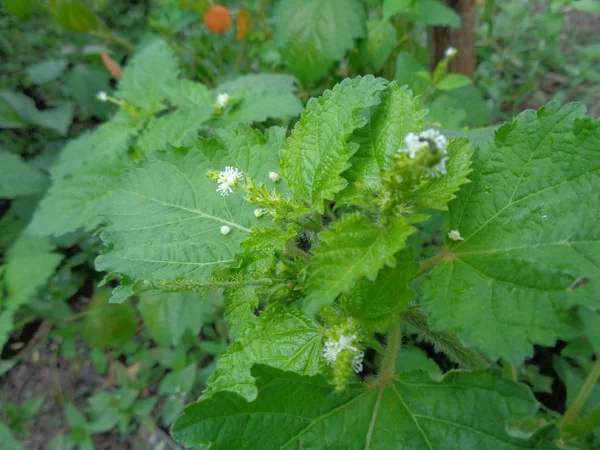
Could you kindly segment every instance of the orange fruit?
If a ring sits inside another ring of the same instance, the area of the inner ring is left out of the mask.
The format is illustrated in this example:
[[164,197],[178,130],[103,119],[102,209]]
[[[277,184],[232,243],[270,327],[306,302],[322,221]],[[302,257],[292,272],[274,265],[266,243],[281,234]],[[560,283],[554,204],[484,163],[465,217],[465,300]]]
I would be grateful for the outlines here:
[[216,33],[222,33],[226,32],[230,30],[232,26],[232,18],[230,12],[224,6],[220,5],[213,5],[205,14],[203,20],[204,24],[211,32]]

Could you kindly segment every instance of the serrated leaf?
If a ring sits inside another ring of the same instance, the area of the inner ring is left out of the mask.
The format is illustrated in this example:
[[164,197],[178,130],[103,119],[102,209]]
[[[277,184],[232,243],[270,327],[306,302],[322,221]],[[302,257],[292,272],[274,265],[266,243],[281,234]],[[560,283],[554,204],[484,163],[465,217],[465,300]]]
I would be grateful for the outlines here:
[[342,295],[339,301],[340,305],[346,313],[361,324],[365,329],[383,331],[390,325],[399,320],[399,314],[409,302],[413,300],[414,292],[408,285],[413,279],[419,266],[414,260],[411,252],[403,250],[396,256],[395,267],[385,267],[380,270],[375,280],[370,280],[366,278],[360,279],[347,293]]
[[[308,377],[260,365],[253,367],[253,375],[258,377],[259,394],[256,400],[250,403],[235,393],[218,393],[212,397],[188,406],[171,430],[176,440],[190,446],[209,444],[214,450],[266,448],[289,449],[295,448],[384,449],[398,448],[415,449],[496,449],[500,450],[535,449],[559,449],[553,441],[557,436],[553,425],[546,426],[527,439],[510,436],[505,429],[508,419],[523,419],[535,413],[538,405],[527,387],[483,372],[449,372],[441,382],[434,381],[422,371],[399,374],[396,379],[382,386],[351,385],[346,392],[335,392],[329,383],[320,376]],[[259,432],[264,429],[268,423],[268,432]]]
[[145,46],[142,50],[135,54],[130,63],[126,66],[119,84],[118,96],[130,103],[150,113],[159,111],[164,108],[163,101],[167,98],[169,85],[176,83],[179,71],[177,58],[166,42],[162,40],[155,40]]
[[232,391],[250,400],[256,397],[257,391],[250,369],[256,363],[267,364],[273,367],[289,370],[308,375],[314,375],[320,371],[322,346],[319,325],[294,307],[275,306],[261,314],[218,360],[217,369],[208,382],[209,386],[205,394],[212,395],[219,391]]
[[[225,197],[216,192],[217,185],[206,176],[207,172],[224,170],[227,165],[237,167],[247,176],[263,182],[269,181],[268,172],[277,166],[277,156],[269,147],[269,142],[262,134],[240,124],[236,129],[220,130],[218,138],[198,141],[197,146],[188,150],[187,154],[178,150],[167,151],[143,167],[132,170],[123,178],[111,202],[107,217],[109,224],[102,233],[102,238],[110,250],[96,260],[97,269],[121,273],[134,281],[145,280],[160,283],[183,277],[190,281],[206,279],[214,269],[232,262],[250,227],[258,223],[252,208],[238,192]],[[231,227],[231,233],[225,236],[220,231],[222,226]]]
[[150,121],[144,132],[142,132],[136,146],[147,156],[152,158],[157,151],[164,151],[172,146],[176,147],[193,145],[198,138],[198,133],[204,123],[210,119],[212,112],[212,107],[204,108],[192,108],[180,109],[170,113],[168,115],[154,118]]
[[425,112],[420,109],[418,101],[414,98],[411,91],[406,86],[399,88],[395,81],[382,95],[382,99],[379,105],[371,107],[366,115],[369,121],[368,125],[356,131],[349,140],[359,145],[358,151],[350,158],[351,167],[342,174],[350,183],[338,196],[337,201],[349,202],[362,192],[376,193],[381,187],[381,175],[383,171],[389,168],[391,156],[404,146],[404,139],[409,132],[420,132],[423,128],[423,117]]
[[234,80],[223,83],[216,88],[215,92],[228,94],[241,99],[227,114],[227,120],[232,121],[238,121],[247,123],[262,122],[270,118],[280,119],[299,115],[303,109],[302,103],[296,96],[297,89],[296,85],[297,81],[294,76],[287,74],[268,74],[253,74],[241,76]]
[[67,145],[51,170],[53,183],[40,204],[28,228],[29,233],[40,236],[58,236],[79,230],[92,231],[100,225],[106,212],[112,195],[130,163],[127,154],[131,138],[137,134],[137,125],[120,122],[120,115],[116,118],[98,128],[92,136],[85,135]]
[[259,299],[255,291],[253,286],[241,286],[232,287],[225,292],[226,302],[225,316],[227,323],[229,332],[229,336],[232,341],[236,341],[243,332],[249,327],[251,323],[257,319],[255,311],[259,303]]
[[360,48],[360,57],[363,63],[378,71],[381,69],[388,58],[391,54],[396,44],[396,30],[392,24],[386,20],[373,19],[367,22],[367,35]]
[[236,256],[240,272],[255,278],[259,278],[265,276],[275,263],[276,259],[275,252],[279,251],[283,252],[287,243],[295,234],[295,230],[291,228],[285,230],[275,227],[263,227],[259,228],[254,228],[248,235],[247,240],[241,244],[242,252]]
[[140,296],[140,300],[137,306],[141,314],[149,334],[160,345],[167,346],[179,344],[184,334],[188,331],[195,335],[199,333],[208,315],[213,308],[207,301],[194,292],[169,293],[161,292],[146,292]]
[[307,269],[308,274],[305,289],[307,296],[305,303],[306,310],[310,315],[316,313],[322,306],[331,303],[341,292],[348,292],[359,278],[364,277],[370,280],[374,280],[380,270],[386,265],[393,266],[395,262],[394,255],[405,246],[406,238],[415,231],[402,216],[396,217],[389,226],[384,226],[373,224],[364,216],[357,214],[350,214],[333,223],[330,230],[320,234],[321,245],[314,249],[312,258]]
[[13,199],[22,196],[33,195],[44,191],[48,185],[48,177],[40,170],[35,166],[22,160],[20,156],[0,149],[0,198],[7,199]]
[[358,113],[362,110],[378,104],[381,91],[385,89],[386,81],[372,76],[365,76],[343,81],[317,99],[311,99],[287,141],[286,149],[281,153],[281,165],[283,174],[298,200],[308,202],[316,211],[323,211],[324,200],[330,199],[347,185],[347,181],[339,175],[350,166],[350,159],[357,149],[357,144],[347,142],[348,136],[366,123],[366,118]]
[[422,282],[423,301],[429,309],[432,328],[456,330],[464,341],[480,349],[493,358],[504,357],[517,363],[532,353],[534,344],[553,345],[556,339],[570,337],[577,326],[570,310],[575,305],[594,304],[600,276],[600,232],[596,224],[600,216],[600,158],[597,150],[600,145],[600,123],[581,118],[585,109],[576,103],[561,107],[553,103],[537,111],[527,111],[497,131],[495,142],[479,146],[473,161],[472,183],[465,185],[450,205],[445,220],[445,231],[457,230],[464,240],[447,243],[445,257]]
[[312,84],[327,72],[334,62],[341,60],[347,50],[353,47],[354,40],[364,36],[365,15],[363,5],[357,0],[307,0],[300,2],[293,0],[283,0],[279,4],[274,14],[275,32],[275,41],[281,49],[283,58],[288,66],[290,72],[297,76],[303,84]]
[[454,139],[448,147],[448,159],[446,163],[446,167],[447,173],[436,178],[427,181],[420,186],[414,201],[416,206],[420,208],[428,208],[442,210],[447,210],[449,202],[456,197],[455,193],[459,190],[460,186],[469,182],[468,176],[471,171],[470,166],[471,151],[469,142],[465,139]]
[[170,103],[180,108],[191,108],[210,109],[212,112],[213,100],[207,87],[200,83],[188,80],[174,80],[167,88],[167,97]]

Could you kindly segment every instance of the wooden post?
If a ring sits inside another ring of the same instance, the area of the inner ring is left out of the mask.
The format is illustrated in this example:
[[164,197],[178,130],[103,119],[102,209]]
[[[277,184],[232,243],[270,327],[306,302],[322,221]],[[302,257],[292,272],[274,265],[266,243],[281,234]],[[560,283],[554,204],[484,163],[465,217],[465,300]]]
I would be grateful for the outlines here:
[[458,54],[449,65],[449,71],[462,74],[471,78],[475,76],[476,58],[476,42],[475,33],[476,21],[475,0],[446,0],[446,4],[455,10],[459,15],[461,19],[462,25],[460,29],[456,29],[448,27],[433,27],[430,36],[433,42],[431,47],[432,67],[435,67],[440,60],[444,58],[444,53],[448,47],[454,47],[458,50]]

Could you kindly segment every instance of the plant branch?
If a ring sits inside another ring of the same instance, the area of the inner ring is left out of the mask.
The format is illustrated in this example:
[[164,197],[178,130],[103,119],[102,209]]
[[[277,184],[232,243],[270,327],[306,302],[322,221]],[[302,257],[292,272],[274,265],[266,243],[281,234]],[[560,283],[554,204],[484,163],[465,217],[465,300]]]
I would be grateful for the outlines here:
[[414,308],[406,311],[401,314],[403,322],[412,326],[415,328],[420,338],[430,343],[434,346],[435,350],[443,353],[462,367],[468,369],[484,369],[489,367],[489,363],[480,353],[473,349],[466,347],[460,340],[455,333],[443,331],[435,331],[429,328],[427,321],[427,316],[425,312],[418,308]]
[[568,408],[560,424],[568,424],[572,423],[576,420],[587,400],[590,394],[596,385],[597,380],[600,376],[600,357],[597,357],[596,361],[592,369],[572,404]]

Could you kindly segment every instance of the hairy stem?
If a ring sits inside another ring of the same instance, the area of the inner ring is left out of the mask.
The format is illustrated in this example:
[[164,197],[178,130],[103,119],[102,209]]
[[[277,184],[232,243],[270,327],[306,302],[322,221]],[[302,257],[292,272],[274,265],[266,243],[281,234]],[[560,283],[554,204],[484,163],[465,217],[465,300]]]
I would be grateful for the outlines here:
[[455,333],[443,331],[439,332],[430,329],[427,323],[427,317],[425,312],[417,308],[406,310],[402,315],[403,322],[414,327],[421,338],[434,346],[435,350],[443,353],[463,368],[470,369],[483,369],[489,367],[488,361],[474,349],[468,348],[462,344],[460,340]]
[[416,277],[418,277],[428,272],[432,269],[445,257],[444,253],[441,253],[428,259],[423,262],[420,267],[416,275]]
[[401,322],[390,327],[387,337],[387,345],[384,357],[377,380],[377,384],[385,384],[393,378],[395,373],[396,361],[401,348],[402,338],[402,327]]
[[600,376],[600,357],[597,357],[596,361],[592,369],[572,404],[568,408],[562,420],[561,424],[569,424],[575,421],[582,409],[595,386],[597,381]]

